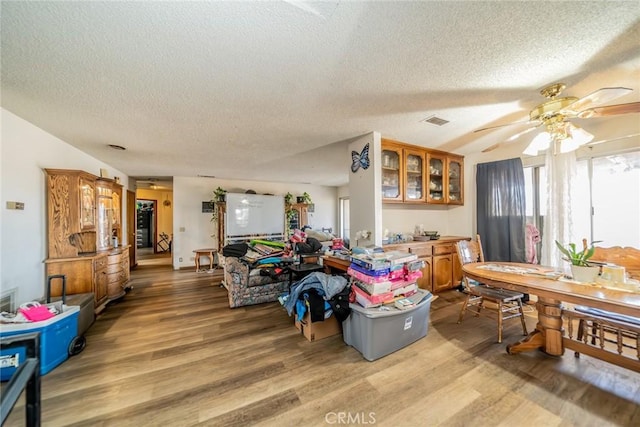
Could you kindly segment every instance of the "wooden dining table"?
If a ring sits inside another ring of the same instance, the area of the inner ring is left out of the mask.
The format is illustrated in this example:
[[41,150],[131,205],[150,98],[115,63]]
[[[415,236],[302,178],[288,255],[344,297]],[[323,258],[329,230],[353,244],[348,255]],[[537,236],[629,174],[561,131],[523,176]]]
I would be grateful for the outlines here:
[[539,349],[550,355],[558,356],[563,355],[566,345],[571,345],[566,337],[563,338],[563,303],[567,303],[601,309],[616,313],[640,318],[640,290],[634,292],[575,282],[561,279],[560,274],[554,274],[553,268],[529,264],[502,262],[481,262],[462,265],[463,272],[470,278],[487,285],[527,293],[537,296],[538,322],[534,331],[518,342],[507,346],[507,353],[512,354]]

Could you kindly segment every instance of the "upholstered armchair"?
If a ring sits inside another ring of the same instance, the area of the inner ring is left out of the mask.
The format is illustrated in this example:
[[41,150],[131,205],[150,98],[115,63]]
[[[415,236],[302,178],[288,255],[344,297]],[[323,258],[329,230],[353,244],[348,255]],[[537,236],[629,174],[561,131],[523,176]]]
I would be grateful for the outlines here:
[[260,269],[257,268],[253,269],[243,260],[235,257],[225,257],[224,262],[224,280],[223,284],[228,291],[229,307],[234,308],[244,306],[276,301],[280,295],[288,291],[288,273],[284,273],[274,277],[260,274]]

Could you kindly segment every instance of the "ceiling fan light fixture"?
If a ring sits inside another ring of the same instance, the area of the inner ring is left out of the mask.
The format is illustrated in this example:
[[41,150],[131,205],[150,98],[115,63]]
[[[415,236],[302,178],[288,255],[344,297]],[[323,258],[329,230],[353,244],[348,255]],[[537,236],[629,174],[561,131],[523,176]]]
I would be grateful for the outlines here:
[[552,137],[550,133],[545,131],[546,132],[542,132],[535,137],[523,152],[523,154],[534,156],[538,155],[539,151],[543,151],[549,148]]
[[571,125],[568,131],[571,139],[575,141],[579,147],[592,141],[595,136],[581,128],[573,125]]
[[566,138],[561,140],[559,145],[560,145],[559,149],[560,153],[568,153],[577,149],[581,146],[580,145],[577,141],[572,138]]

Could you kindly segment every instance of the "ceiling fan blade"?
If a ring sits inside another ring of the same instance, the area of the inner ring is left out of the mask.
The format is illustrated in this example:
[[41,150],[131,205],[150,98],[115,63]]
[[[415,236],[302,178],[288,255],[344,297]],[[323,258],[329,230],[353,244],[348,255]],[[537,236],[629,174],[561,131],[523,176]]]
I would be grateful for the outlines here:
[[497,143],[482,150],[483,153],[492,151],[500,146],[504,144],[515,140],[521,136],[526,134],[536,129],[539,125],[538,125],[528,128],[521,132],[515,134],[510,137],[504,141],[500,142]]
[[564,112],[576,114],[588,108],[608,102],[625,95],[633,91],[633,89],[622,87],[612,87],[608,88],[602,88],[570,104],[562,110]]
[[506,142],[504,141],[500,141],[502,142],[499,142],[482,150],[482,153],[484,153],[492,151],[500,146]]
[[640,133],[636,133],[632,134],[622,136],[606,139],[591,142],[585,145],[587,146],[591,146],[613,141],[640,136]]
[[541,123],[540,124],[533,126],[521,132],[515,134],[508,138],[505,142],[509,142],[515,140],[521,136],[526,134],[536,129]]
[[599,117],[640,112],[640,102],[632,102],[634,103],[618,104],[591,108],[581,111],[578,115],[579,118],[586,118]]
[[513,122],[499,125],[491,126],[479,129],[472,131],[475,133],[483,131],[495,129],[499,128],[513,125],[530,124],[534,124],[537,126],[539,123],[539,121],[532,121],[529,120],[525,121]]

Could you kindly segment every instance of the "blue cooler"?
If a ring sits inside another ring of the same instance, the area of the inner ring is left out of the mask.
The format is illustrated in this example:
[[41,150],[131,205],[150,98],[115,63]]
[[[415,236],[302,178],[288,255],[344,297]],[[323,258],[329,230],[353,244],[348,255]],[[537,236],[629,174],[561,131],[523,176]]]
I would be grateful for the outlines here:
[[[42,321],[18,324],[0,324],[0,338],[8,337],[19,334],[40,332],[40,358],[41,376],[46,374],[66,360],[73,351],[73,345],[76,341],[78,333],[78,318],[80,310],[78,306],[65,306],[64,312],[50,319]],[[0,380],[5,381],[9,380],[18,367],[26,358],[26,347],[4,349],[0,351]]]

